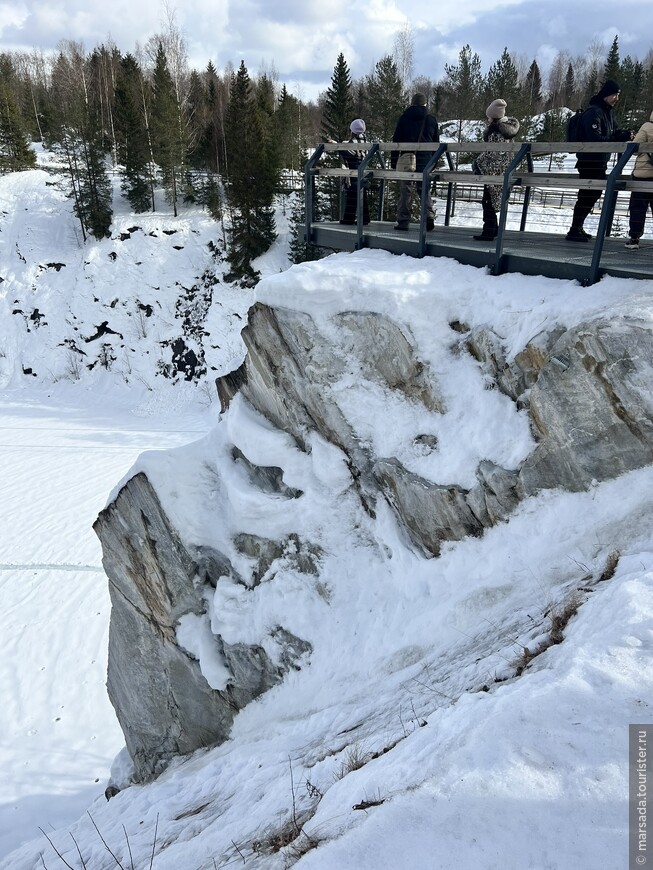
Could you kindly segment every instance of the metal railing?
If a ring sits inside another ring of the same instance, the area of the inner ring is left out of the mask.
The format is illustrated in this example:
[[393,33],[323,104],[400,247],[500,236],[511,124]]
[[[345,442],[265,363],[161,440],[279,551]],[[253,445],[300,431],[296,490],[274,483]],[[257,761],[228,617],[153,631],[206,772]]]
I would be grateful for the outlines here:
[[[599,220],[599,228],[593,243],[592,260],[587,283],[594,283],[599,278],[599,267],[604,240],[610,233],[620,191],[651,190],[651,182],[637,180],[622,174],[629,160],[639,151],[653,154],[653,145],[639,145],[633,142],[613,143],[558,143],[520,142],[502,143],[467,142],[423,143],[356,143],[356,149],[367,152],[357,171],[341,167],[319,166],[324,155],[350,149],[351,143],[320,143],[306,164],[305,173],[306,212],[305,241],[310,244],[315,220],[316,183],[319,178],[358,178],[358,200],[355,248],[364,247],[363,221],[363,186],[374,180],[378,180],[378,220],[382,218],[386,183],[405,181],[422,182],[422,197],[418,235],[417,256],[426,254],[426,200],[430,183],[434,183],[446,202],[444,222],[447,227],[450,223],[458,186],[468,190],[476,189],[481,196],[484,185],[496,185],[502,188],[501,205],[493,271],[497,274],[502,271],[503,246],[509,205],[519,203],[521,207],[520,231],[525,233],[529,207],[535,196],[541,201],[552,196],[573,206],[578,190],[599,190],[604,193]],[[574,172],[552,172],[535,168],[534,159],[557,155],[604,153],[615,154],[615,163],[604,179],[581,178]],[[470,156],[489,151],[508,152],[513,156],[502,176],[479,175],[457,168],[461,156]],[[393,151],[429,152],[430,159],[422,172],[399,172],[386,167],[386,155]]]

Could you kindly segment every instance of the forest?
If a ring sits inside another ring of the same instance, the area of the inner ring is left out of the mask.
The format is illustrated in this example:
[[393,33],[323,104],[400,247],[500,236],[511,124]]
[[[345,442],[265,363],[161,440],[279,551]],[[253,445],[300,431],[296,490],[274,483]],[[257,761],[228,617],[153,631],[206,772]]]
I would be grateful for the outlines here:
[[[161,32],[127,55],[108,42],[86,51],[81,43],[65,40],[51,56],[39,51],[0,53],[0,173],[31,169],[37,164],[32,142],[59,154],[84,241],[89,236],[100,239],[111,234],[113,186],[110,175],[119,176],[121,191],[135,213],[158,210],[162,195],[175,216],[183,204],[195,203],[205,207],[221,226],[232,278],[249,285],[258,278],[251,262],[268,249],[276,236],[274,209],[276,199],[282,192],[292,198],[292,220],[298,228],[303,221],[303,169],[309,150],[322,140],[348,140],[351,119],[364,117],[369,140],[391,141],[395,123],[416,90],[428,96],[430,111],[440,119],[442,133],[454,140],[469,138],[467,121],[484,119],[486,105],[498,96],[507,101],[509,113],[520,120],[522,140],[564,141],[568,111],[585,106],[607,77],[618,81],[622,89],[617,114],[621,126],[637,129],[650,115],[653,104],[653,49],[643,58],[621,57],[617,35],[609,48],[597,43],[575,58],[560,51],[544,79],[537,63],[505,49],[485,73],[478,54],[467,44],[461,48],[456,63],[445,65],[444,75],[436,81],[414,71],[411,29],[398,32],[391,51],[377,61],[368,75],[354,81],[343,53],[336,58],[329,87],[313,102],[291,94],[273,67],[250,74],[244,63],[219,71],[210,60],[203,70],[190,69],[185,39],[171,18]],[[291,240],[291,256],[295,262],[321,255],[300,242],[296,231]],[[332,194],[323,206],[325,211],[337,208]]]

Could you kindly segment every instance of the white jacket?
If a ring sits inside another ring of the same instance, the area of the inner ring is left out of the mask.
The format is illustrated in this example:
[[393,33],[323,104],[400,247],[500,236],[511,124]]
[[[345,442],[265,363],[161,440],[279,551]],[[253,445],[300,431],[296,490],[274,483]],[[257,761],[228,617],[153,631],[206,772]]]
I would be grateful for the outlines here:
[[[653,152],[651,153],[643,153],[637,155],[635,165],[633,171],[633,177],[645,179],[653,179]],[[653,111],[649,120],[642,125],[635,136],[633,141],[643,144],[653,144]]]

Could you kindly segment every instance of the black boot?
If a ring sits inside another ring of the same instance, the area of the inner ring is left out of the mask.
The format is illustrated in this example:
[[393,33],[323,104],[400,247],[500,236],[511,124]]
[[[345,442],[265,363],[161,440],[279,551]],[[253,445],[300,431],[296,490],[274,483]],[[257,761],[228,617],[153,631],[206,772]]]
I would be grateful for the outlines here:
[[591,238],[591,236],[585,233],[582,227],[576,227],[572,225],[572,226],[566,235],[566,240],[574,242],[587,243],[589,238]]

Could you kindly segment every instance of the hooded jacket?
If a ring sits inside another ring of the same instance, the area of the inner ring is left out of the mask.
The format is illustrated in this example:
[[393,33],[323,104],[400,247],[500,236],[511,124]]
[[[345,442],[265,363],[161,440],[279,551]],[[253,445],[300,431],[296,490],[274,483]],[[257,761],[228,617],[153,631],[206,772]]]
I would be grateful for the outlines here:
[[[653,180],[653,153],[643,153],[637,155],[635,165],[632,174],[634,178]],[[635,136],[634,141],[643,144],[653,144],[653,113],[651,113],[649,121],[645,122],[640,128]]]
[[[614,110],[605,100],[605,86],[590,101],[590,105],[582,114],[579,127],[579,141],[594,142],[605,142],[626,141],[630,140],[630,131],[622,129],[617,127]],[[576,168],[593,168],[605,171],[613,152],[597,153],[578,152]],[[612,89],[609,93],[615,93]]]
[[[393,142],[439,142],[439,129],[437,119],[429,114],[426,106],[411,105],[403,112],[398,121],[393,134]],[[422,151],[416,151],[416,171],[423,171],[434,152]],[[394,150],[391,154],[391,165],[394,170],[400,152]],[[422,134],[420,139],[420,129]]]

